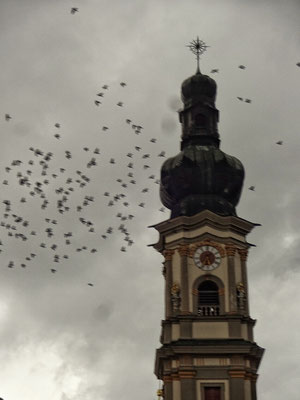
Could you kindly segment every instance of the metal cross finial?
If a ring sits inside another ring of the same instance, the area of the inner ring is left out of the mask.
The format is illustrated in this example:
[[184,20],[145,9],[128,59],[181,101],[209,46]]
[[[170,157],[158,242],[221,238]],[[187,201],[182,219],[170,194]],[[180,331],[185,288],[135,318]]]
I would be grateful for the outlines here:
[[200,55],[204,53],[206,51],[207,47],[211,47],[209,46],[207,46],[201,39],[200,41],[198,36],[197,39],[198,40],[194,40],[188,45],[187,45],[193,53],[194,54],[196,55],[197,61],[197,72],[195,73],[200,73],[199,63]]

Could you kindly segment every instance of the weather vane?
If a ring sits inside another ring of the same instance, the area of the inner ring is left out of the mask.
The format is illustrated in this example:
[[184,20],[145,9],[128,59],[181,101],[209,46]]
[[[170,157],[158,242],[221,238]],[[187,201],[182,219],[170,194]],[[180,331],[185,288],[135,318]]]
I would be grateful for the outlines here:
[[211,47],[209,46],[207,46],[204,41],[200,40],[199,41],[199,37],[197,37],[197,40],[193,40],[187,47],[189,47],[193,54],[195,54],[197,59],[197,73],[200,73],[199,65],[200,55],[204,53],[206,51],[207,47]]

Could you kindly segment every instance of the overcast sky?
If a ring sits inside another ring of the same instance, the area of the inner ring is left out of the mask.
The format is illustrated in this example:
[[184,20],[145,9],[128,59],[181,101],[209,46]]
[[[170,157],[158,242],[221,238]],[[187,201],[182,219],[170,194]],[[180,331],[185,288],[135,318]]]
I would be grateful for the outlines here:
[[[180,107],[180,84],[196,71],[196,62],[186,45],[198,36],[210,46],[201,59],[201,70],[214,78],[218,85],[217,107],[220,111],[219,130],[222,150],[240,159],[245,166],[246,176],[243,193],[237,210],[240,217],[262,224],[249,235],[248,241],[258,247],[251,248],[248,264],[250,288],[251,316],[257,320],[255,339],[266,351],[259,371],[258,398],[264,400],[299,400],[300,370],[299,310],[300,296],[300,213],[299,66],[300,1],[185,0],[0,0],[1,49],[0,53],[1,205],[0,222],[17,228],[0,226],[2,246],[0,276],[0,396],[5,400],[123,400],[154,399],[158,384],[153,372],[155,350],[159,345],[160,321],[163,317],[163,296],[162,257],[147,245],[158,241],[157,233],[147,227],[170,217],[168,211],[160,211],[159,185],[155,183],[164,158],[157,156],[163,151],[170,157],[179,152],[180,132],[177,111]],[[42,188],[45,199],[30,195],[31,188],[18,184],[17,172],[25,174],[29,169],[31,182],[49,180]],[[55,202],[63,195],[54,191],[73,187],[64,206],[71,208],[62,214],[58,213]],[[46,176],[41,176],[43,156],[35,156],[30,148],[53,153]],[[124,234],[118,228],[123,222],[133,243],[130,247]],[[93,196],[95,200],[77,211],[85,196]],[[72,231],[71,244],[66,244],[64,234]],[[91,180],[85,183],[76,171],[80,171]],[[87,164],[94,157],[98,165],[88,168]],[[237,96],[252,99],[250,104],[238,100]],[[136,133],[131,124],[142,126],[141,133]],[[124,217],[133,214],[134,218],[121,221],[118,212]],[[53,237],[48,238],[45,229],[53,228]],[[12,160],[22,160],[22,165],[11,166]],[[23,233],[28,239],[16,238],[14,233]],[[10,211],[6,212],[5,199],[11,202]],[[79,9],[73,16],[70,11],[73,6]],[[49,202],[44,210],[41,205],[46,198]],[[211,69],[220,69],[218,74],[210,74]],[[59,255],[59,263],[54,262],[54,254]],[[67,159],[65,151],[69,151],[73,158]],[[113,201],[116,194],[126,195]],[[100,148],[100,155],[94,153],[95,148]],[[29,227],[21,226],[25,219]],[[255,191],[247,190],[253,184]],[[23,222],[14,222],[20,216]]]

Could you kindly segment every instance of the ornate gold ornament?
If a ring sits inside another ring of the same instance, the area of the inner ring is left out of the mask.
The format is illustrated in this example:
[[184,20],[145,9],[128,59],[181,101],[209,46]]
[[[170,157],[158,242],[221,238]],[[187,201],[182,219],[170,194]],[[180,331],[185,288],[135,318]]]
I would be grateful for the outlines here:
[[178,283],[173,283],[173,284],[170,290],[171,294],[171,299],[173,310],[174,311],[178,311],[180,308],[181,300],[180,291],[180,287]]
[[195,252],[197,249],[198,248],[202,246],[212,246],[216,248],[222,258],[225,257],[226,254],[224,248],[218,243],[208,239],[196,243],[194,244],[190,247],[190,251],[189,253],[190,257],[193,257]]
[[171,294],[174,294],[172,295],[179,293],[180,291],[180,287],[178,283],[174,283],[171,288]]
[[238,308],[241,310],[243,310],[245,309],[246,297],[246,292],[244,284],[241,282],[236,285],[237,297]]

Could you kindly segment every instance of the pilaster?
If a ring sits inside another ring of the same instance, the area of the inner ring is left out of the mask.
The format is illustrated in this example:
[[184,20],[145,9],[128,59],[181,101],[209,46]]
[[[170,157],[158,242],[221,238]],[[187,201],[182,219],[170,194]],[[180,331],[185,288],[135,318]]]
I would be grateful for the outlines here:
[[164,400],[173,400],[173,394],[172,379],[170,375],[164,375],[163,379],[164,385]]
[[171,296],[171,291],[173,278],[172,267],[172,257],[174,253],[174,249],[168,249],[163,251],[163,254],[165,258],[164,264],[165,278],[165,314],[167,319],[173,315],[173,310]]
[[228,244],[225,246],[226,256],[227,254],[228,270],[228,281],[229,303],[229,313],[233,314],[237,313],[237,307],[236,288],[235,267],[234,258],[236,250],[236,247],[232,244]]
[[241,370],[232,370],[234,371],[229,371],[230,381],[230,399],[235,400],[245,400],[245,389],[244,380],[246,375],[245,371]]
[[188,269],[187,271],[188,264],[189,246],[187,245],[181,245],[178,247],[178,251],[180,255],[181,259],[181,313],[184,314],[188,314],[189,312],[189,292],[188,273]]
[[247,269],[246,265],[248,254],[248,249],[238,249],[238,252],[240,256],[241,265],[242,277],[243,282],[245,289],[246,298],[245,307],[245,314],[248,315],[249,315],[249,305],[248,286]]

